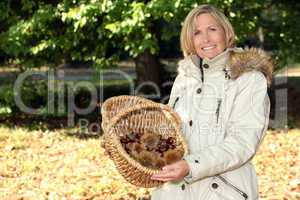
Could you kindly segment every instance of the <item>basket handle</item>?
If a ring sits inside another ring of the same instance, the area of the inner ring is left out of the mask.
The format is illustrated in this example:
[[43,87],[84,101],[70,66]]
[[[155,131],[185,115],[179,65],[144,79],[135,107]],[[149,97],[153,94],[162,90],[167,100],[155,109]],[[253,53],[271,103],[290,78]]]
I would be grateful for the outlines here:
[[[123,116],[125,116],[130,113],[136,111],[140,109],[144,109],[157,108],[162,109],[165,116],[169,119],[171,124],[172,124],[176,131],[176,132],[180,133],[180,132],[181,128],[181,120],[179,116],[176,112],[172,111],[172,109],[170,106],[158,103],[152,102],[147,103],[145,103],[134,106],[122,111],[112,118],[111,122],[107,125],[107,132],[103,135],[105,136],[104,138],[108,136],[112,130],[112,126],[113,128]],[[188,150],[187,145],[182,135],[180,134],[179,135],[179,136],[183,142],[183,145],[186,153],[188,153]],[[167,112],[167,116],[166,114]]]
[[[173,112],[169,106],[163,104],[155,103],[145,103],[141,104],[134,106],[122,111],[112,118],[110,123],[107,125],[108,129],[107,133],[111,132],[109,131],[111,127],[115,126],[116,123],[124,116],[125,116],[130,113],[141,109],[148,109],[155,108],[162,109],[162,110],[165,115],[170,121],[176,127],[180,129],[181,123],[180,117],[179,117],[177,113]],[[174,119],[175,121],[175,122],[173,121]]]
[[[153,102],[147,102],[145,103],[141,103],[137,105],[127,108],[127,109],[120,112],[114,117],[112,118],[110,123],[106,124],[106,126],[105,127],[102,120],[102,128],[105,129],[104,132],[102,139],[103,137],[103,143],[101,146],[105,147],[104,141],[105,141],[107,136],[109,135],[110,129],[109,127],[113,127],[118,121],[120,119],[124,116],[131,112],[141,109],[154,108],[160,108],[166,117],[176,128],[180,130],[181,128],[181,120],[178,114],[174,111],[172,109],[170,106]],[[129,97],[124,95],[125,96],[112,97],[115,98],[122,98]],[[102,106],[103,109],[105,106],[105,102]],[[136,97],[139,98],[141,97]]]

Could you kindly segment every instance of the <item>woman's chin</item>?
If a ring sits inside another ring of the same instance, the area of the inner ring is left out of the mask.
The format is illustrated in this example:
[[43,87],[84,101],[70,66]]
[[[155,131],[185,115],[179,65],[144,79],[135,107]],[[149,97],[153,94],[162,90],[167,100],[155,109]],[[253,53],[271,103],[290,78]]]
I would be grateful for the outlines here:
[[201,51],[201,54],[199,51],[198,56],[201,57],[203,59],[211,59],[217,56],[217,55],[220,53],[211,51],[209,52],[210,51],[205,52]]
[[220,54],[224,51],[225,51],[225,48],[221,50],[220,48],[214,48],[214,49],[203,51],[205,50],[199,50],[198,53],[199,56],[204,59],[212,59]]
[[209,54],[207,54],[203,55],[203,58],[206,59],[212,59],[218,55],[219,54],[211,53]]

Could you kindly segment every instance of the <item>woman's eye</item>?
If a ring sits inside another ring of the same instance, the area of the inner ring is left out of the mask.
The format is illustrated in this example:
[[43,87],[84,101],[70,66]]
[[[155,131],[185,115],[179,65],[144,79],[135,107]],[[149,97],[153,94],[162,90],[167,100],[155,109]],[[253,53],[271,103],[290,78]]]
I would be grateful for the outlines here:
[[199,35],[200,33],[200,31],[196,31],[195,30],[194,35]]
[[216,31],[218,29],[214,28],[210,28],[211,31]]

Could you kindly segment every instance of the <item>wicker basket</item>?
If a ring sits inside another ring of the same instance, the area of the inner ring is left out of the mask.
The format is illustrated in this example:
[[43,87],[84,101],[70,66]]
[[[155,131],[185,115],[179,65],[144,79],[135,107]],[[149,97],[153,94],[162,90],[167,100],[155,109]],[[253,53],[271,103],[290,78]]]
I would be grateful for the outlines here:
[[149,188],[161,185],[164,182],[153,180],[150,178],[153,174],[157,173],[161,170],[146,167],[137,161],[128,154],[122,145],[120,138],[132,131],[142,133],[149,132],[158,134],[163,138],[171,137],[174,138],[178,149],[181,149],[184,153],[185,156],[188,152],[186,143],[180,132],[180,117],[168,106],[151,101],[140,97],[132,96],[120,96],[108,99],[102,106],[102,114],[103,120],[102,124],[104,131],[104,147],[115,164],[118,170],[127,181],[137,186]]
[[111,119],[115,116],[121,111],[136,105],[146,103],[153,103],[153,102],[147,99],[138,96],[134,96],[122,95],[120,96],[112,97],[108,99],[103,103],[101,107],[102,122],[101,126],[104,131],[105,134],[108,125]]

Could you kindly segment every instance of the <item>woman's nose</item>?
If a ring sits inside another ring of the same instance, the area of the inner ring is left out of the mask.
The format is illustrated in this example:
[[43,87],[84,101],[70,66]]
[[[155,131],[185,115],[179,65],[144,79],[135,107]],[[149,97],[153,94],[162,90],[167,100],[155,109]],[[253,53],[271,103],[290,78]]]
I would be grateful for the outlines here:
[[209,34],[206,32],[204,32],[203,37],[203,42],[205,43],[209,42]]

